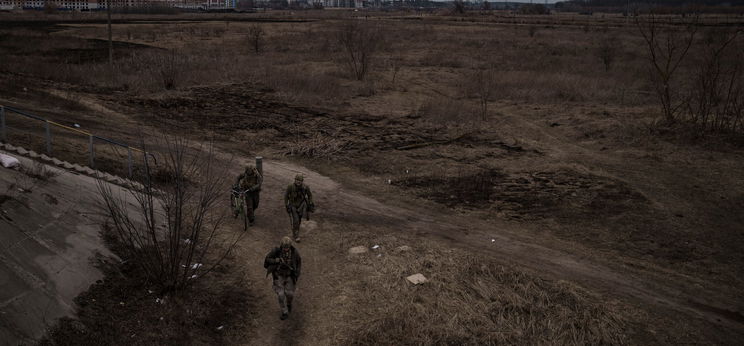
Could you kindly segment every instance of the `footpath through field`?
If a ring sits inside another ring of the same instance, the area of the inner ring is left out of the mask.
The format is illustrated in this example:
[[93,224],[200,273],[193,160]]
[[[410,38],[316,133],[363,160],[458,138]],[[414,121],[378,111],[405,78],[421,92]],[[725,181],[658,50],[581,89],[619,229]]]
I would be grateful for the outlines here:
[[[525,232],[498,221],[487,221],[461,216],[445,209],[418,208],[410,204],[400,206],[398,202],[385,204],[346,188],[328,177],[294,164],[269,160],[264,162],[264,182],[256,224],[237,246],[238,262],[255,269],[249,270],[254,291],[260,294],[253,329],[256,334],[248,336],[247,345],[321,344],[334,341],[334,332],[341,322],[328,313],[335,302],[332,292],[337,286],[353,281],[353,277],[343,277],[344,248],[329,254],[323,231],[330,227],[336,229],[353,224],[369,224],[371,229],[385,229],[439,239],[450,244],[527,268],[544,277],[575,282],[607,297],[618,298],[637,306],[644,306],[666,316],[682,316],[687,321],[705,321],[714,328],[739,334],[744,333],[744,326],[734,315],[701,302],[699,297],[689,295],[678,288],[684,286],[685,282],[672,281],[650,273],[630,269],[624,270],[591,261],[579,248],[562,249],[545,247],[530,241]],[[297,245],[303,257],[303,272],[298,284],[295,310],[287,321],[279,321],[279,309],[270,282],[261,268],[265,254],[276,245],[281,237],[290,233],[289,221],[282,205],[283,190],[297,173],[303,173],[316,199],[317,212],[311,216],[312,221],[302,223],[302,243]],[[236,177],[247,161],[234,163]],[[233,226],[236,232],[242,231],[242,224],[236,221]],[[707,297],[719,297],[714,291]]]

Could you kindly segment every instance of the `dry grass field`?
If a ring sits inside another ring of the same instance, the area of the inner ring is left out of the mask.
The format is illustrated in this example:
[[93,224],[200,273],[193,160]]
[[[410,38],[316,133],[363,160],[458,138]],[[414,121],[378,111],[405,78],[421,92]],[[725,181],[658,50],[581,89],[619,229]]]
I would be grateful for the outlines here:
[[[457,17],[448,13],[315,11],[273,12],[237,15],[113,16],[114,64],[109,67],[105,21],[93,15],[18,16],[0,12],[0,101],[134,144],[164,131],[199,141],[214,140],[225,154],[256,155],[312,171],[333,183],[314,182],[329,199],[313,236],[300,247],[315,269],[305,285],[303,320],[277,328],[273,310],[259,303],[274,298],[261,296],[261,269],[249,274],[251,297],[258,300],[227,337],[200,339],[193,343],[300,344],[734,344],[744,336],[742,291],[744,270],[744,151],[741,131],[703,131],[685,117],[674,123],[664,123],[647,44],[634,21],[611,14],[527,16],[499,13],[472,13]],[[690,99],[706,48],[740,28],[736,18],[707,16],[699,21],[697,37],[672,80],[676,100]],[[266,230],[238,245],[232,263],[258,262],[286,227],[283,213],[269,211],[272,196],[265,205]],[[71,160],[85,160],[85,140],[61,134],[54,147]],[[43,132],[11,117],[11,140],[34,147]],[[101,167],[121,173],[121,153],[101,148]],[[350,246],[381,244],[385,251],[352,258],[345,254]],[[381,206],[337,199],[347,189],[380,202]],[[401,278],[419,270],[433,281],[424,286],[411,286]],[[180,342],[184,339],[139,335],[141,344]],[[665,27],[683,32],[686,19],[667,17]],[[733,38],[730,51],[744,55],[744,37]],[[349,52],[364,52],[365,59],[350,67]],[[109,334],[111,344],[122,344],[126,330]],[[56,343],[76,340],[74,334],[57,331],[63,338]],[[394,251],[400,245],[411,245],[411,252]],[[237,280],[226,273],[225,286]],[[280,189],[283,179],[269,183]]]

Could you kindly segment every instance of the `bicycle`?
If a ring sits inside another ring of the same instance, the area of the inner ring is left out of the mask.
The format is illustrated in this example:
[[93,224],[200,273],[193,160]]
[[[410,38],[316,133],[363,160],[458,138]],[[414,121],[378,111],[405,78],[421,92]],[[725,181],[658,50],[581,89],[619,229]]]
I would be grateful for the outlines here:
[[248,204],[245,199],[246,193],[251,191],[250,189],[242,190],[242,192],[238,186],[233,186],[231,192],[231,206],[233,210],[234,216],[236,219],[240,213],[243,215],[244,226],[244,230],[247,230],[250,222],[249,218],[248,209]]

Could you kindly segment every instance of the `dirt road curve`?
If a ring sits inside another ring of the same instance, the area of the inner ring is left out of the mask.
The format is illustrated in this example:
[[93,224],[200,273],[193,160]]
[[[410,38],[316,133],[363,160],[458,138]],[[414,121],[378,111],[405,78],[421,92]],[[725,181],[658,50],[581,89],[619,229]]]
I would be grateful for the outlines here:
[[[555,244],[555,248],[537,244],[538,239],[530,239],[513,226],[498,221],[490,222],[460,216],[453,212],[435,207],[420,208],[410,204],[402,205],[398,202],[383,204],[376,200],[346,188],[329,178],[294,164],[267,160],[264,164],[265,178],[257,224],[239,244],[239,261],[257,269],[250,271],[261,301],[258,305],[262,310],[256,313],[256,333],[248,343],[256,345],[279,344],[312,344],[332,335],[325,335],[333,322],[323,315],[324,306],[335,303],[325,294],[337,280],[333,268],[339,266],[338,254],[323,253],[318,239],[325,227],[342,227],[346,224],[368,223],[373,227],[412,233],[425,237],[435,237],[460,247],[483,253],[532,270],[537,274],[555,279],[574,281],[607,297],[617,298],[637,306],[645,306],[669,316],[682,315],[688,320],[706,320],[718,328],[743,333],[744,325],[737,314],[726,311],[725,304],[728,298],[717,292],[690,292],[688,282],[651,272],[607,265],[590,259],[585,250],[574,246],[562,249],[560,244]],[[266,252],[277,243],[280,237],[289,232],[288,220],[283,211],[281,198],[283,189],[297,172],[305,174],[307,183],[313,190],[318,208],[311,221],[303,224],[303,242],[298,246],[303,256],[303,276],[299,282],[296,312],[286,322],[278,321],[279,312],[270,284],[260,267]],[[233,226],[236,231],[240,231],[240,224],[236,221]]]

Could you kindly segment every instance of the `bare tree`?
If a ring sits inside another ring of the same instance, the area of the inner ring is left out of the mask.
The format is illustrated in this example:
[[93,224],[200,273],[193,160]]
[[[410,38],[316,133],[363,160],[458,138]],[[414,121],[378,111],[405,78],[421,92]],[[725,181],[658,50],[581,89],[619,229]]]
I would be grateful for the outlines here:
[[464,14],[466,9],[466,6],[464,1],[462,0],[454,0],[453,3],[453,7],[452,9],[454,14]]
[[111,13],[111,0],[106,0],[107,24],[108,46],[108,60],[109,78],[113,84],[114,79],[113,56],[113,45],[112,36]]
[[468,77],[470,93],[477,97],[478,101],[481,120],[486,121],[488,118],[488,107],[489,103],[493,98],[495,94],[497,86],[497,76],[496,71],[493,65],[489,65],[477,69]]
[[169,172],[164,181],[154,181],[149,160],[145,159],[145,170],[141,189],[116,191],[107,183],[99,182],[100,205],[109,218],[113,231],[129,259],[137,264],[151,281],[160,284],[164,291],[177,290],[205,275],[221,262],[238,239],[228,241],[216,256],[206,256],[218,240],[227,238],[218,236],[222,228],[225,211],[218,209],[218,202],[224,199],[227,190],[225,165],[218,164],[210,147],[191,149],[184,139],[166,139],[164,145],[167,151],[158,162]]
[[[662,23],[658,17],[651,13],[645,19],[637,18],[636,24],[647,45],[648,56],[651,67],[650,75],[660,101],[665,119],[669,124],[675,122],[680,109],[684,103],[680,98],[680,92],[674,88],[676,74],[694,41],[697,29],[697,16],[684,23]],[[683,25],[681,30],[679,24]]]
[[179,76],[181,73],[181,57],[175,53],[175,49],[170,52],[158,55],[152,67],[156,70],[161,79],[163,87],[167,90],[172,90],[177,88]]
[[248,29],[248,39],[256,54],[260,53],[261,46],[263,41],[263,37],[264,37],[266,33],[263,28],[263,27],[258,24],[252,24]]
[[382,46],[382,35],[378,26],[372,24],[366,21],[354,20],[346,20],[340,27],[337,33],[337,41],[341,49],[342,57],[350,71],[357,80],[363,80],[369,71],[371,62],[374,56]]
[[611,39],[607,38],[602,40],[599,45],[597,49],[597,53],[602,62],[605,67],[605,71],[609,71],[617,55],[618,50],[616,40]]
[[390,55],[387,60],[387,64],[390,70],[391,76],[391,85],[394,89],[395,86],[396,78],[398,75],[402,66],[402,57],[399,55]]
[[687,106],[691,121],[699,126],[702,131],[730,131],[735,132],[743,130],[744,95],[744,50],[736,46],[740,31],[729,31],[712,29],[708,34],[699,51],[701,55],[691,85],[690,94],[687,100]]
[[51,1],[45,1],[43,8],[44,13],[47,14],[53,14],[57,12],[58,6],[55,2]]

